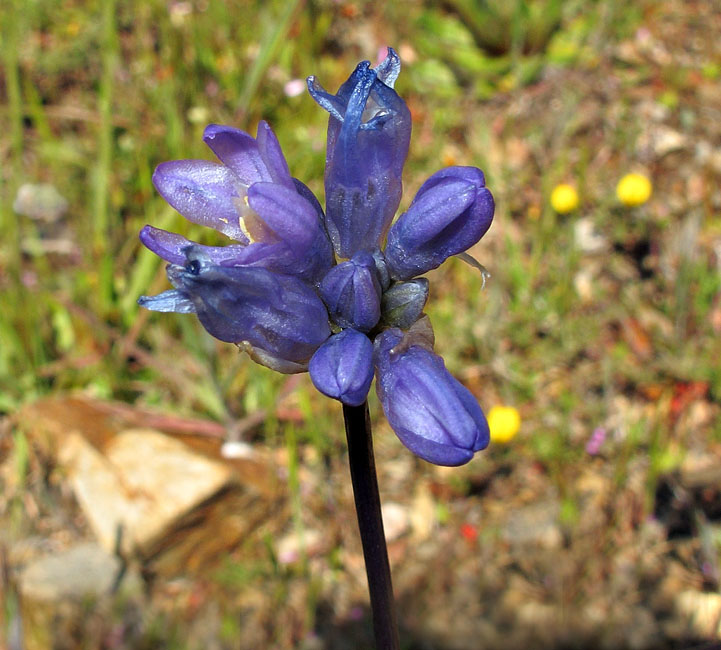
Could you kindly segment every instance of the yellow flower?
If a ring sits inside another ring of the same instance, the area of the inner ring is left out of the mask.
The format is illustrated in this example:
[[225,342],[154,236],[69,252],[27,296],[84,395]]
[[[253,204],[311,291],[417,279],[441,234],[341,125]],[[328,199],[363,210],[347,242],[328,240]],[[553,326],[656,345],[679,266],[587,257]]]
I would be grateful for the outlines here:
[[617,186],[616,193],[618,198],[624,205],[632,207],[641,205],[648,201],[652,192],[652,186],[650,180],[644,175],[637,173],[630,173],[621,178]]
[[551,194],[550,201],[551,205],[556,212],[560,214],[566,214],[571,212],[577,208],[579,204],[579,197],[575,187],[569,184],[558,184],[553,190]]
[[515,437],[520,427],[520,415],[517,409],[511,406],[496,405],[492,407],[487,416],[490,432],[490,437],[493,442],[502,443],[508,442]]

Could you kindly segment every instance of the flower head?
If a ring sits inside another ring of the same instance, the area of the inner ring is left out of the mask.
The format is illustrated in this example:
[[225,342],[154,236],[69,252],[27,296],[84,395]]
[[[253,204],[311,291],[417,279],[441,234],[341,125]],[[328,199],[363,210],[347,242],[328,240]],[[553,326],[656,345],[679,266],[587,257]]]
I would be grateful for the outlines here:
[[563,183],[556,186],[551,193],[550,202],[553,209],[560,214],[567,214],[575,210],[579,204],[579,197],[577,191],[573,185]]
[[334,96],[326,91],[310,76],[307,83],[312,96],[329,114],[325,180],[326,213],[306,185],[292,177],[275,135],[265,122],[260,122],[256,139],[235,128],[211,125],[205,129],[204,140],[221,162],[190,160],[162,163],[152,178],[160,194],[190,221],[211,227],[233,241],[223,246],[202,246],[170,232],[147,226],[140,233],[141,242],[169,263],[166,274],[174,288],[138,302],[149,310],[195,314],[212,337],[236,344],[258,362],[283,373],[307,371],[318,391],[347,405],[358,406],[365,402],[375,373],[378,397],[393,429],[407,447],[427,461],[445,465],[464,464],[489,443],[489,425],[473,395],[449,374],[441,358],[433,352],[434,338],[429,319],[422,313],[429,295],[429,281],[421,276],[455,254],[479,266],[465,251],[479,241],[491,224],[495,205],[482,172],[474,167],[449,167],[436,172],[421,187],[407,211],[391,226],[401,198],[403,166],[408,152],[411,124],[408,108],[392,87],[400,71],[399,57],[389,48],[387,58],[374,69],[362,62]]
[[650,180],[644,175],[637,173],[629,173],[621,178],[615,191],[620,202],[627,206],[632,207],[642,205],[648,201],[652,192],[652,186]]
[[396,53],[389,47],[387,58],[374,70],[367,61],[361,62],[334,96],[324,90],[313,76],[308,78],[308,88],[315,101],[330,114],[328,129],[325,179],[326,201],[326,226],[336,252],[340,257],[349,258],[359,251],[370,251],[379,246],[388,229],[401,199],[402,187],[402,170],[407,156],[411,130],[410,113],[405,103],[392,88],[400,70],[400,61]]
[[493,442],[506,443],[513,439],[519,431],[521,421],[519,411],[512,406],[496,405],[491,408],[488,414],[488,422],[490,430],[490,437]]

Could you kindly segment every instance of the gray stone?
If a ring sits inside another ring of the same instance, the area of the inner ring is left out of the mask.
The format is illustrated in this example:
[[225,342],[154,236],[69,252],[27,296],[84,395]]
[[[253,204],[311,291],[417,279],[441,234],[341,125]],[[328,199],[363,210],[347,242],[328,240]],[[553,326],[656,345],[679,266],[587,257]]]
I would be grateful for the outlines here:
[[513,545],[539,545],[545,548],[557,548],[561,546],[562,540],[562,534],[558,522],[560,507],[557,501],[548,501],[535,504],[532,504],[511,512],[507,521],[503,534],[504,539]]
[[58,554],[42,557],[25,567],[21,573],[19,583],[23,599],[35,601],[55,602],[66,599],[80,599],[90,597],[98,597],[109,592],[113,586],[121,567],[119,558],[108,553],[95,543],[82,543]]

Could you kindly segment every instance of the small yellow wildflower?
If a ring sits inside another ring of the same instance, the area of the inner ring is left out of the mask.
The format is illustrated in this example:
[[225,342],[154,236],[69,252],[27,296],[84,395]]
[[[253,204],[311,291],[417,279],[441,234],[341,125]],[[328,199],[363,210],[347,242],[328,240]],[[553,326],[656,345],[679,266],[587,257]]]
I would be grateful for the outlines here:
[[579,197],[577,191],[573,185],[563,183],[556,186],[551,193],[550,201],[551,205],[556,212],[560,214],[566,214],[571,212],[577,208],[579,204]]
[[617,186],[616,191],[618,199],[625,205],[630,207],[642,205],[650,198],[652,191],[652,186],[650,180],[644,175],[637,173],[630,173],[621,178]]
[[517,409],[511,406],[496,405],[492,407],[488,414],[487,420],[489,425],[491,442],[504,443],[508,442],[515,437],[520,427],[520,415]]

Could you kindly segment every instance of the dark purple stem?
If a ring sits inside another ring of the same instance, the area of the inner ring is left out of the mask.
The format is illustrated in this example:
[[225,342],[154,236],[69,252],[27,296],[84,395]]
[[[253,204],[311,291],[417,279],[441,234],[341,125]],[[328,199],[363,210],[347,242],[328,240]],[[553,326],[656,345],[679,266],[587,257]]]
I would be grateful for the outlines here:
[[399,650],[399,636],[390,569],[381,513],[379,493],[375,465],[368,405],[366,401],[363,405],[356,407],[344,405],[343,410],[349,453],[349,461],[357,514],[368,580],[375,639],[377,650]]

